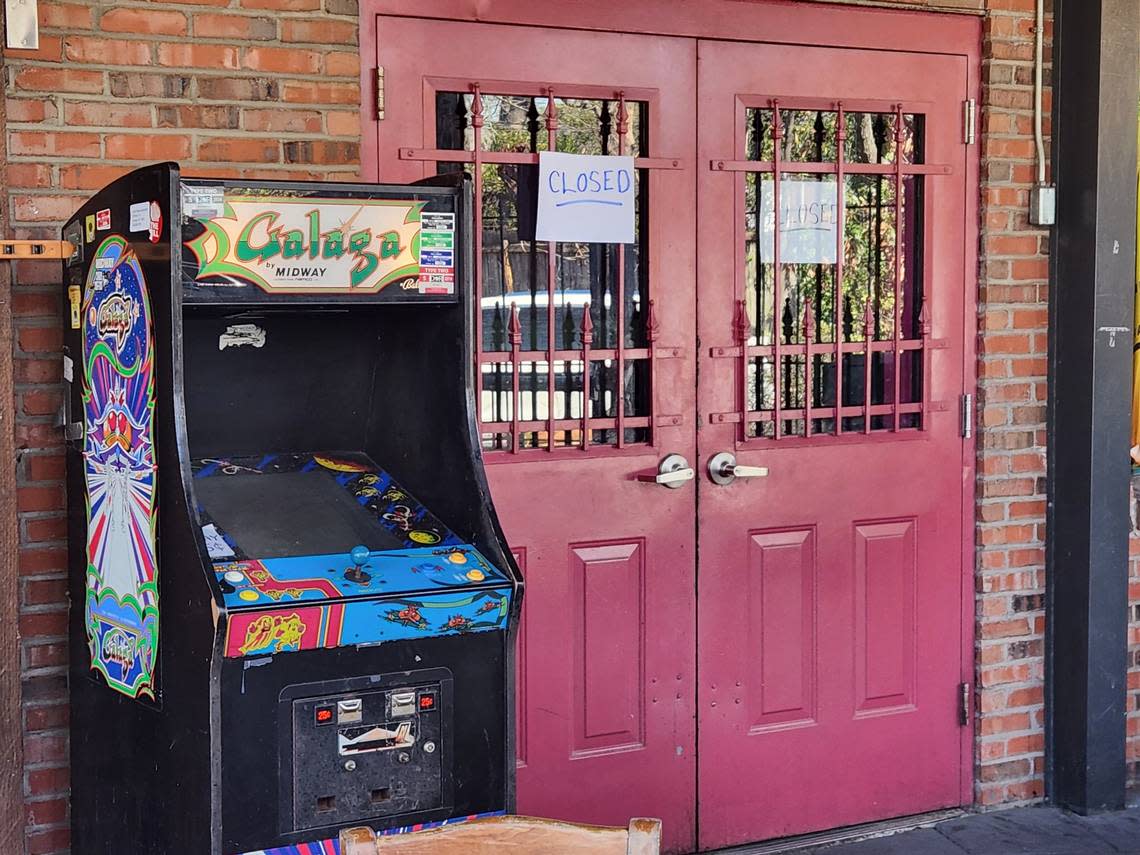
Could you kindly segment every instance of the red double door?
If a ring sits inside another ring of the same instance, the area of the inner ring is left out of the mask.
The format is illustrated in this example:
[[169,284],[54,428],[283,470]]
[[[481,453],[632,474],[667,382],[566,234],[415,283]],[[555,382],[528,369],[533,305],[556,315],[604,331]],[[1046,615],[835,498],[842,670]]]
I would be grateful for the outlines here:
[[[972,171],[962,121],[970,69],[966,55],[767,44],[382,16],[375,19],[384,108],[375,137],[379,178],[399,182],[461,167],[477,178],[479,399],[486,458],[496,505],[528,581],[518,659],[518,811],[623,826],[631,815],[662,817],[669,851],[705,849],[958,805],[969,799],[969,676],[972,461],[959,410],[972,378],[970,264]],[[546,244],[532,239],[536,152],[549,150],[637,156],[637,240],[628,245]]]

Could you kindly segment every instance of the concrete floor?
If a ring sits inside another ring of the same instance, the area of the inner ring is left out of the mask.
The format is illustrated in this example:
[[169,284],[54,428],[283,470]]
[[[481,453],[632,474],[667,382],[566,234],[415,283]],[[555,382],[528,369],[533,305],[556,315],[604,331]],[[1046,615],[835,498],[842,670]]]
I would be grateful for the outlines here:
[[897,855],[1119,855],[1125,853],[1140,855],[1140,808],[1135,806],[1120,812],[1088,817],[1076,816],[1051,807],[1029,807],[982,814],[973,814],[943,821],[933,826],[870,839],[789,850],[786,855]]

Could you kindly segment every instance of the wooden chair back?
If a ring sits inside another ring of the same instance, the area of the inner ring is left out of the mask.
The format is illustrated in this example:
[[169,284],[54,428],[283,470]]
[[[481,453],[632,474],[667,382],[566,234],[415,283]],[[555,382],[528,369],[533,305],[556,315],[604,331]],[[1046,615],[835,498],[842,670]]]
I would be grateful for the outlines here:
[[359,827],[340,831],[341,855],[660,855],[661,824],[659,819],[633,818],[627,828],[585,825],[521,816],[503,816],[469,820],[422,831],[379,836],[369,827]]

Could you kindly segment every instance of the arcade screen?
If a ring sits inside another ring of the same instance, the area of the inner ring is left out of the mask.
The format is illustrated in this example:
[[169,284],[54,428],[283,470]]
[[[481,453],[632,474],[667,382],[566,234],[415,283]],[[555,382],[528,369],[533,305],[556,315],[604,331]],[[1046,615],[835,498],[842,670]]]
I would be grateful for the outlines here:
[[360,544],[373,551],[403,548],[403,542],[380,526],[372,515],[358,504],[352,495],[326,471],[313,470],[275,473],[241,474],[195,480],[195,489],[199,502],[215,523],[246,556],[259,559],[291,556],[345,553]]

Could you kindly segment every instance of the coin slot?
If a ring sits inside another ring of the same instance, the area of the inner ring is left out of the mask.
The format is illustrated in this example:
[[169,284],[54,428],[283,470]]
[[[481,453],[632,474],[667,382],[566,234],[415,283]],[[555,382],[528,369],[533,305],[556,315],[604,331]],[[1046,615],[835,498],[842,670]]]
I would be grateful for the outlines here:
[[316,811],[319,813],[328,813],[336,810],[336,797],[331,795],[326,796],[319,796],[316,800]]
[[387,801],[391,799],[391,791],[389,787],[381,787],[383,788],[372,789],[370,795],[370,800],[372,804],[379,804]]

